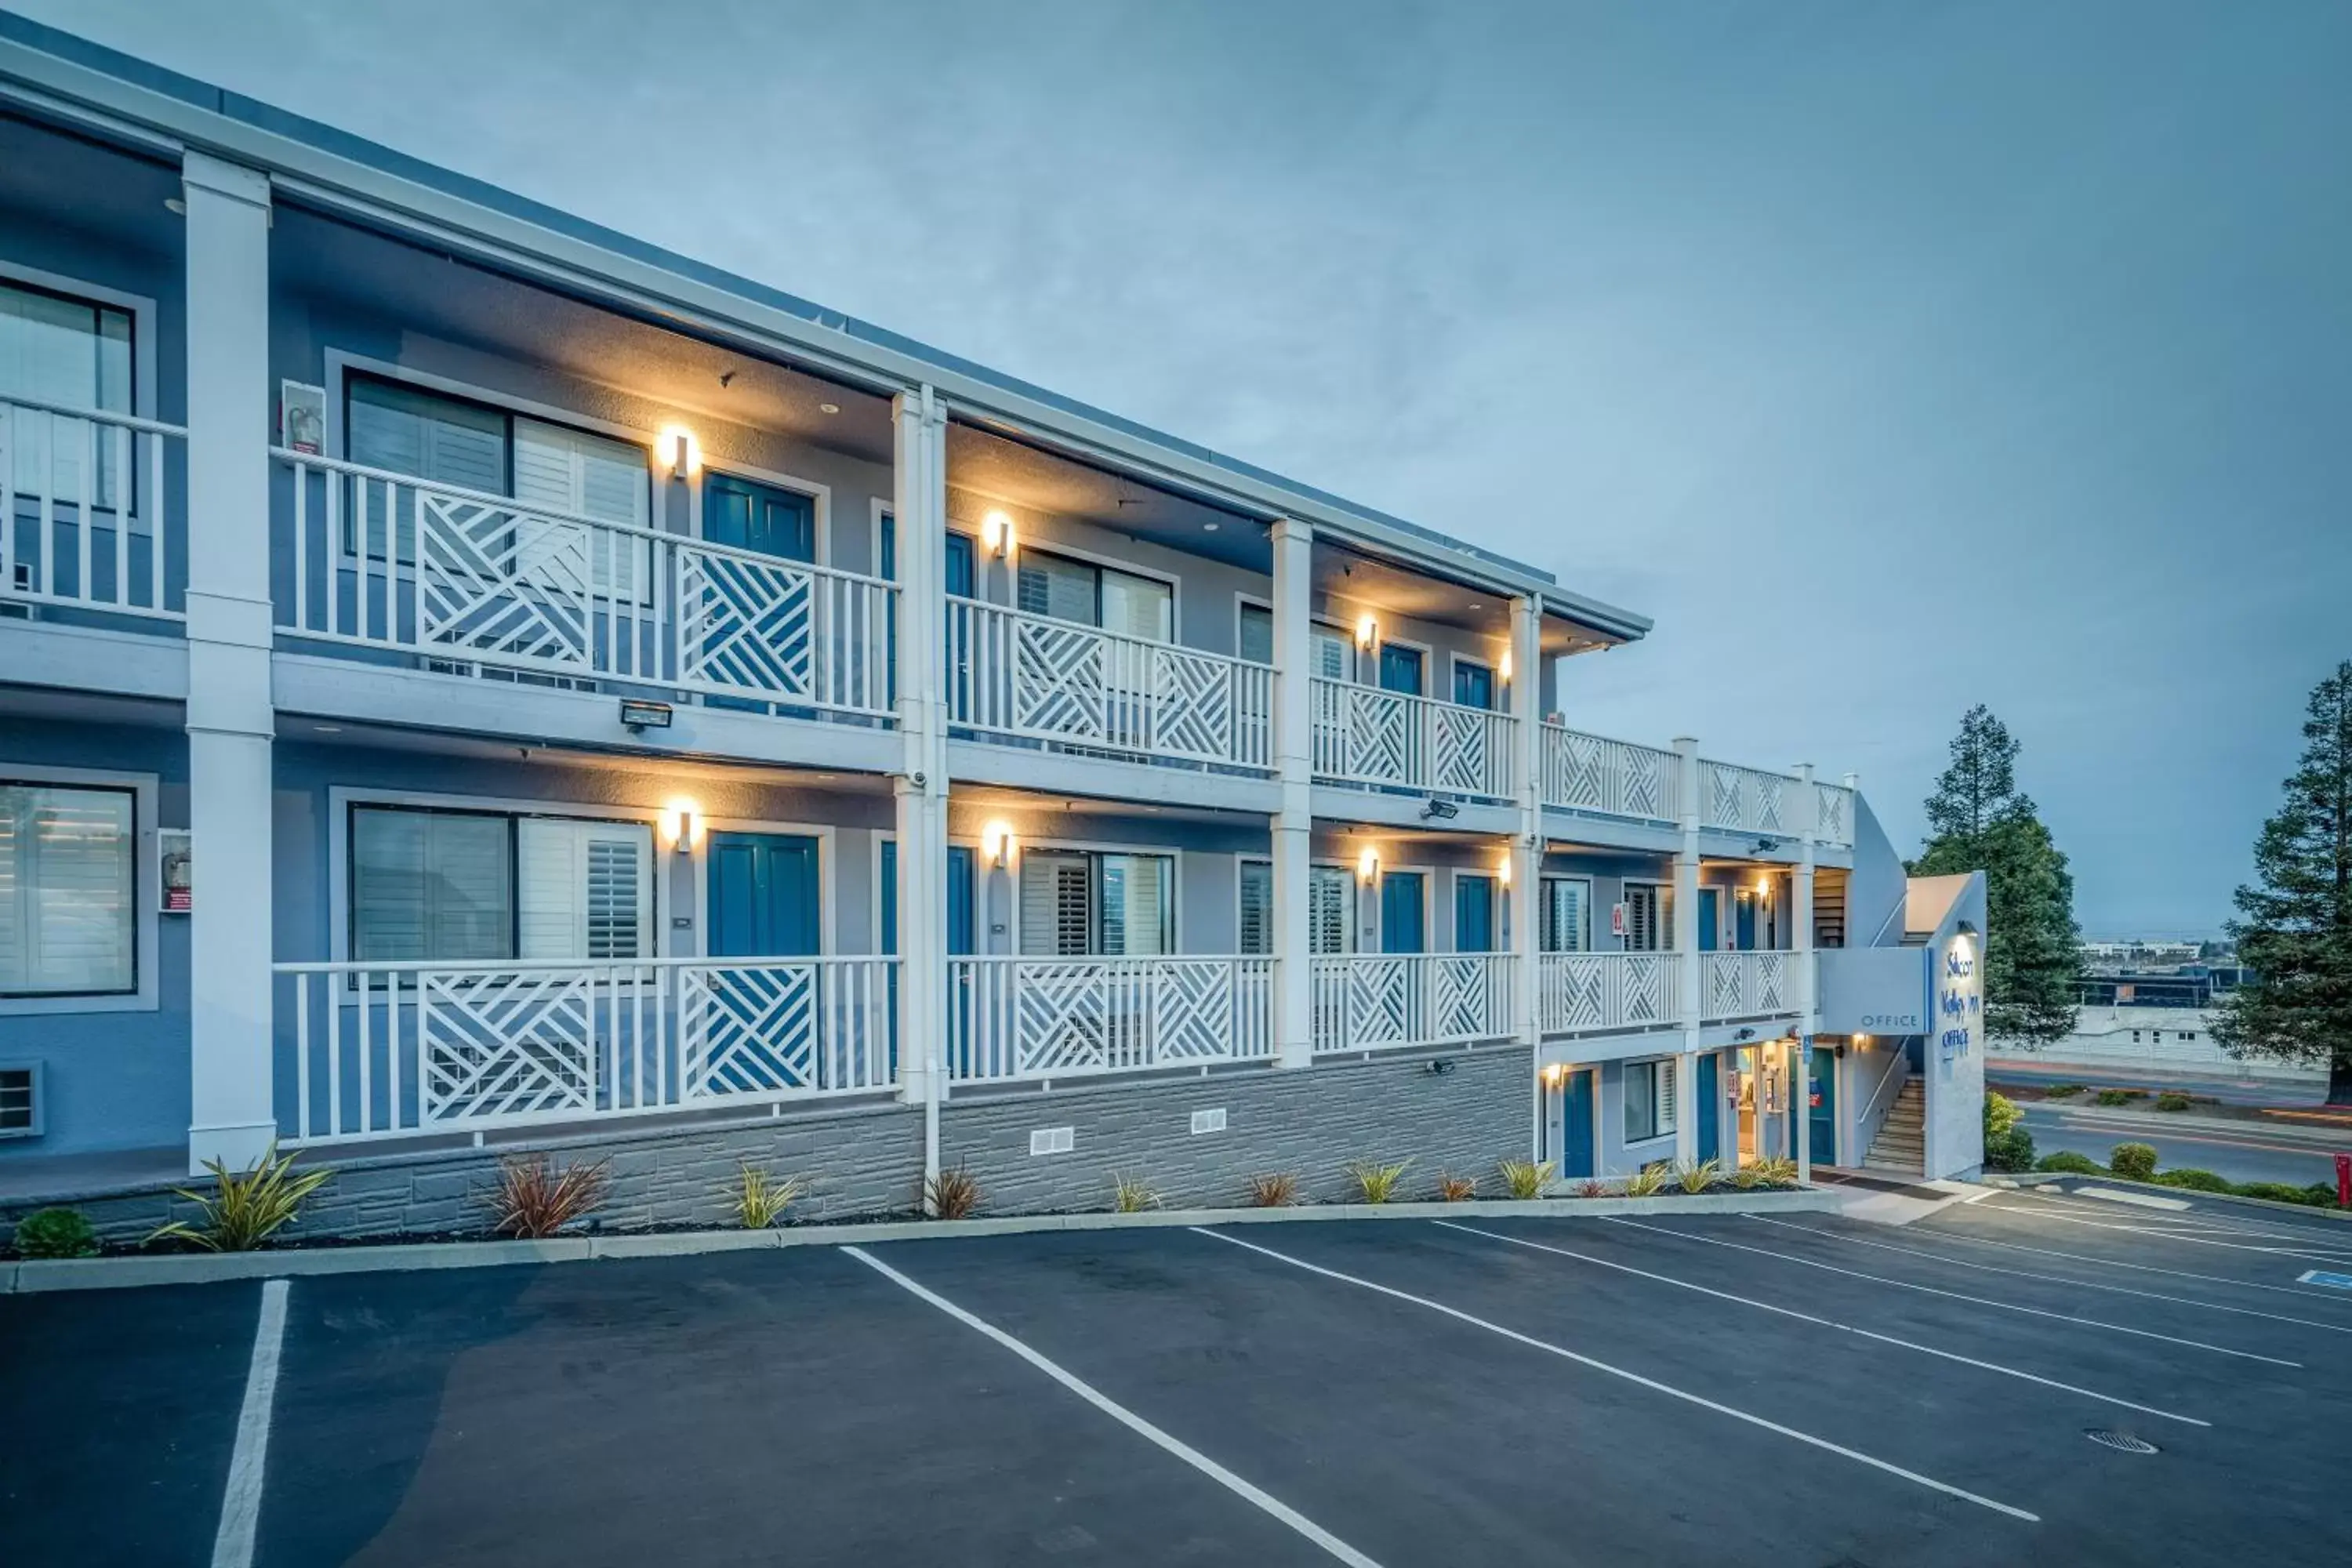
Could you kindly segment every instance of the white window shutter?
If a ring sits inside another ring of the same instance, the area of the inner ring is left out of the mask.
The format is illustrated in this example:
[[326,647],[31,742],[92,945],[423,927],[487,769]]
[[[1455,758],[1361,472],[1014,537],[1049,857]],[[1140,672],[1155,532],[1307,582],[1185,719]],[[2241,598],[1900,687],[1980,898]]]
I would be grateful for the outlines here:
[[1310,869],[1309,900],[1310,952],[1316,955],[1343,954],[1352,951],[1354,931],[1354,897],[1351,873],[1341,868],[1317,867]]
[[595,961],[645,957],[651,953],[651,831],[646,825],[525,817],[516,824],[520,957],[538,960]]
[[1021,863],[1021,952],[1033,956],[1084,956],[1090,951],[1092,928],[1087,858],[1082,855],[1047,851],[1024,852]]
[[0,993],[33,994],[122,993],[133,988],[136,976],[135,837],[131,796],[123,791],[0,785]]
[[[646,526],[650,511],[649,477],[646,449],[633,444],[520,417],[514,421],[514,496],[520,506],[541,511],[639,528]],[[526,542],[521,554],[536,569],[556,578],[558,587],[577,588],[592,583],[596,590],[629,594],[642,579],[643,541],[597,531],[542,525],[542,537]]]
[[1244,954],[1261,955],[1273,952],[1273,867],[1265,862],[1243,861],[1239,868],[1238,952]]
[[1017,605],[1023,612],[1093,626],[1097,622],[1097,573],[1095,568],[1041,551],[1022,551],[1017,577]]
[[1678,1058],[1667,1058],[1656,1062],[1656,1124],[1660,1134],[1674,1132],[1677,1128],[1678,1087],[1677,1082]]

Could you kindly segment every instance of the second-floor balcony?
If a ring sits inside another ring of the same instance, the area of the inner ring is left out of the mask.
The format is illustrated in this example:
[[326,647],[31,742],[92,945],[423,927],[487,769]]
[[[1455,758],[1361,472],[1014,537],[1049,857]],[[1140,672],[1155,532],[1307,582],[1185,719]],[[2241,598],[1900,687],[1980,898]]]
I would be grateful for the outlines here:
[[184,614],[184,429],[153,420],[10,396],[0,398],[0,601],[178,622]]
[[495,670],[565,681],[682,692],[708,701],[814,715],[887,719],[894,700],[895,585],[882,579],[630,524],[524,506],[509,499],[285,449],[276,449],[278,620],[280,636],[403,654],[458,673]]
[[1681,954],[1658,952],[1548,952],[1541,954],[1537,1010],[1541,1029],[1548,1034],[1602,1033],[1670,1026],[1679,1024]]
[[948,1078],[957,1084],[1050,1080],[1132,1071],[1265,1060],[1273,1055],[1272,992],[1275,961],[1268,956],[1150,955],[1147,956],[968,956],[950,959]]
[[1314,1049],[1318,1055],[1406,1046],[1467,1043],[1508,1037],[1517,1026],[1513,984],[1517,960],[1515,954],[1490,952],[1328,954],[1310,958]]
[[1507,713],[1318,676],[1311,687],[1312,765],[1316,778],[1328,782],[1508,801],[1517,788],[1517,721]]

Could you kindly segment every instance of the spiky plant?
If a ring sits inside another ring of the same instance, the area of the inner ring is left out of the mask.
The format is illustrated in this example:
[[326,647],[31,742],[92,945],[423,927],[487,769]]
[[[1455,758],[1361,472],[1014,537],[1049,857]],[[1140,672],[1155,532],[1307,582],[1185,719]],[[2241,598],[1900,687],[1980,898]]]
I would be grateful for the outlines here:
[[553,1237],[567,1226],[593,1212],[603,1203],[609,1188],[609,1160],[572,1163],[557,1168],[542,1154],[502,1158],[497,1183],[484,1200],[493,1218],[493,1233],[517,1239],[541,1239]]
[[1510,1196],[1515,1199],[1528,1200],[1540,1198],[1550,1182],[1554,1167],[1551,1162],[1539,1163],[1518,1159],[1506,1159],[1498,1163],[1498,1172]]
[[746,1229],[764,1229],[773,1226],[788,1208],[805,1190],[800,1178],[779,1178],[745,1160],[741,1165],[734,1208],[739,1223]]
[[1476,1196],[1478,1184],[1475,1178],[1457,1175],[1443,1172],[1438,1178],[1438,1193],[1442,1202],[1455,1203],[1469,1201]]
[[1685,1194],[1693,1195],[1705,1193],[1716,1183],[1720,1172],[1720,1162],[1710,1157],[1705,1160],[1678,1162],[1674,1168],[1673,1178]]
[[1644,1166],[1623,1180],[1622,1195],[1643,1199],[1655,1194],[1663,1189],[1671,1173],[1671,1166],[1665,1162],[1657,1162]]
[[1594,1177],[1588,1177],[1580,1180],[1575,1190],[1578,1197],[1587,1199],[1597,1199],[1610,1195],[1612,1189],[1607,1182]]
[[1271,1173],[1254,1175],[1249,1179],[1251,1206],[1268,1207],[1289,1206],[1297,1203],[1299,1184],[1297,1175],[1286,1173]]
[[927,1184],[928,1207],[934,1217],[944,1220],[960,1220],[967,1217],[978,1207],[982,1195],[980,1184],[964,1164],[941,1170]]
[[1391,1164],[1381,1164],[1372,1161],[1360,1160],[1349,1162],[1345,1167],[1346,1173],[1358,1184],[1363,1203],[1373,1205],[1382,1205],[1391,1202],[1404,1173],[1412,1162],[1409,1159]]
[[1160,1196],[1140,1178],[1125,1176],[1113,1173],[1115,1210],[1119,1213],[1139,1213],[1160,1206]]
[[183,1240],[211,1251],[250,1251],[295,1217],[304,1199],[335,1174],[331,1167],[318,1166],[292,1175],[293,1154],[279,1155],[273,1139],[257,1165],[233,1173],[218,1159],[205,1163],[215,1180],[214,1192],[209,1195],[187,1189],[173,1189],[178,1195],[196,1205],[203,1215],[198,1224],[173,1221],[151,1233],[148,1241],[168,1238]]

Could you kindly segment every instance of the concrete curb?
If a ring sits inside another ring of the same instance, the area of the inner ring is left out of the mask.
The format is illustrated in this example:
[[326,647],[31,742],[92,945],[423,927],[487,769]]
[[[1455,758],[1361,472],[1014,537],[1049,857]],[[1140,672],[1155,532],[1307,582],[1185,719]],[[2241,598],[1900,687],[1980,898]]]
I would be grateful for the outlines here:
[[563,1237],[537,1241],[469,1241],[232,1253],[25,1261],[0,1264],[0,1294],[200,1284],[250,1279],[666,1257],[799,1247],[967,1238],[1026,1233],[1328,1221],[1533,1216],[1569,1219],[1634,1213],[1702,1215],[1837,1211],[1843,1205],[1834,1190],[1809,1190],[1599,1198],[1324,1205],[1278,1208],[1207,1209],[1000,1216],[957,1221],[914,1220],[794,1226],[760,1231],[718,1230]]

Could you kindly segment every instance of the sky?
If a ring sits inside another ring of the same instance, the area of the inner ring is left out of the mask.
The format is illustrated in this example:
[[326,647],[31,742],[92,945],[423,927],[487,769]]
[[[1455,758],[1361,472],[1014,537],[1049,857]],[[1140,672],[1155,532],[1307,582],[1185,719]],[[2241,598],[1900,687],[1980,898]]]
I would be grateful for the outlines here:
[[1854,773],[1899,850],[1916,852],[1927,795],[1963,710],[1988,703],[2023,744],[2019,777],[2071,858],[2086,935],[2216,931],[2298,752],[2305,695],[2352,647],[2352,12],[2336,0],[1829,4],[1386,4],[1371,0],[898,4],[427,0],[322,5],[312,0],[6,0],[24,14],[481,178],[1552,571],[1566,586],[1655,618],[1645,641],[1563,667],[1560,706],[1577,728],[1654,742],[1689,733],[1722,759]]

